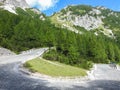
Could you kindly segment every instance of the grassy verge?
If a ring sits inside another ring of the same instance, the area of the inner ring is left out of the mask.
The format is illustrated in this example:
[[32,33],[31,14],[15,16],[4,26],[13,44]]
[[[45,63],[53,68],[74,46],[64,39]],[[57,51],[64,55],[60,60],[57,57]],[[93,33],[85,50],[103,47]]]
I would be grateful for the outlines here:
[[117,64],[120,66],[120,63]]
[[39,73],[55,77],[59,77],[60,76],[64,77],[69,76],[70,77],[81,76],[85,76],[86,75],[86,71],[83,69],[67,65],[59,63],[60,62],[55,62],[42,59],[38,58],[34,59],[25,63],[24,66],[31,70],[31,71],[35,72],[39,72]]

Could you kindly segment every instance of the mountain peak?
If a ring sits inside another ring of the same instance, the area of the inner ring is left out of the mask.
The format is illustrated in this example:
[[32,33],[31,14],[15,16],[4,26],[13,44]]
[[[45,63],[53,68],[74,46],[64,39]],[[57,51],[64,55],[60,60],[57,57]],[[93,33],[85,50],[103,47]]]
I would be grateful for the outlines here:
[[9,11],[10,12],[15,13],[16,15],[15,9],[18,7],[23,8],[21,9],[30,8],[29,6],[25,0],[0,0],[0,8],[2,8]]
[[[120,13],[114,11],[109,9],[102,6],[94,7],[87,5],[71,5],[67,7],[66,7],[59,12],[54,14],[51,19],[52,23],[53,23],[57,26],[69,29],[69,30],[77,32],[77,31],[81,33],[84,33],[85,30],[90,31],[92,31],[96,33],[94,34],[98,33],[106,35],[113,38],[115,37],[115,34],[113,32],[117,30],[120,26],[118,26]],[[81,32],[81,28],[84,28],[84,32],[83,29]],[[56,23],[57,22],[59,23]]]
[[28,8],[29,8],[29,6],[25,0],[0,0],[0,2],[4,5],[13,5],[15,7]]

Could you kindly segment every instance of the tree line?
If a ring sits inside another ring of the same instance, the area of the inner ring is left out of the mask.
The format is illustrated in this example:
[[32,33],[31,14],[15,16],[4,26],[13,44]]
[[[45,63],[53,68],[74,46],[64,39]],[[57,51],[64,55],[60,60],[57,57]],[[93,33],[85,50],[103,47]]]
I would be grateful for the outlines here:
[[[30,16],[27,17],[23,15],[16,15],[4,10],[0,10],[0,46],[10,49],[15,52],[19,52],[25,50],[27,50],[33,48],[44,47],[48,47],[50,48],[49,52],[44,55],[44,58],[51,60],[55,60],[60,62],[85,68],[89,69],[92,65],[92,62],[97,63],[108,63],[112,61],[113,62],[120,62],[120,50],[119,46],[115,40],[108,38],[103,35],[96,36],[91,32],[87,32],[83,34],[77,34],[66,29],[54,27],[56,26],[52,24],[51,23],[49,19],[47,19],[44,21],[41,20],[37,17],[34,18]],[[51,51],[51,47],[55,47],[55,49],[52,49]]]

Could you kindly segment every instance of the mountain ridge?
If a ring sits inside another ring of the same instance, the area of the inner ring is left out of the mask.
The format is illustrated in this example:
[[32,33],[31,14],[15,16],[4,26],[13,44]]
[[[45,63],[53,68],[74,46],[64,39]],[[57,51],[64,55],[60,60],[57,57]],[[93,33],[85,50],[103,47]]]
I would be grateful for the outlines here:
[[1,6],[0,4],[0,8],[2,8],[9,11],[10,12],[16,14],[16,8],[18,8],[18,7],[23,9],[27,8],[31,8],[30,7],[26,2],[25,0],[0,0]]
[[[51,16],[51,20],[53,24],[54,23],[57,27],[58,26],[70,29],[71,30],[76,32],[78,30],[80,32],[76,27],[80,27],[81,29],[81,27],[88,31],[93,31],[93,30],[95,31],[95,29],[99,29],[100,32],[95,32],[95,34],[98,35],[98,33],[102,33],[107,36],[110,37],[115,38],[115,34],[114,31],[116,30],[115,26],[114,28],[111,28],[112,25],[110,27],[109,22],[110,24],[111,20],[113,20],[115,23],[114,18],[118,20],[117,21],[117,23],[120,22],[119,17],[120,17],[120,13],[118,12],[113,11],[107,8],[101,6],[100,8],[100,6],[94,7],[86,5],[71,5],[73,6],[69,6],[65,8]],[[112,24],[118,26],[116,25],[118,24],[113,23]],[[112,19],[110,20],[111,16],[112,18],[114,19]],[[120,28],[117,28],[117,30],[118,29]]]
[[[96,36],[102,33],[103,34],[111,38],[116,38],[116,35],[117,31],[119,32],[120,25],[117,24],[120,23],[120,18],[119,20],[120,14],[120,13],[114,11],[102,6],[93,7],[89,5],[70,5],[60,10],[62,11],[57,12],[51,16],[49,17],[48,17],[53,24],[58,27],[63,28],[67,28],[69,30],[73,31],[77,33],[84,33],[84,31],[93,31]],[[41,20],[45,20],[46,18],[40,11],[34,8],[30,8],[30,7],[26,2],[25,0],[7,0],[0,0],[1,3],[0,8],[2,8],[9,11],[10,12],[15,14],[19,14],[16,11],[17,8],[21,8],[22,9],[26,12],[27,12],[26,9],[30,9],[32,12],[37,14],[41,16],[39,17]],[[82,27],[82,32],[81,30]],[[112,23],[113,22],[115,23]]]
[[7,4],[12,5],[16,7],[26,8],[30,8],[30,7],[25,0],[0,0],[1,3],[5,5]]

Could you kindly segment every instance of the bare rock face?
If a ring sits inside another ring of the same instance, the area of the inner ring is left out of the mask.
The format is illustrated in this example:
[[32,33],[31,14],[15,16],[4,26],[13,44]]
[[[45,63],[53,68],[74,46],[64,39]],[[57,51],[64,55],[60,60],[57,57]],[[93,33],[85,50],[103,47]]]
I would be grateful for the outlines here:
[[2,3],[6,0],[0,0],[1,3],[2,1]]
[[[102,13],[98,10],[93,9],[93,10],[89,12],[84,15],[80,16],[82,15],[78,15],[72,14],[74,12],[68,11],[66,14],[62,15],[60,13],[57,19],[65,22],[66,21],[72,22],[70,23],[76,26],[84,27],[86,30],[90,30],[95,29],[102,25],[104,23],[102,21],[103,17],[99,16],[95,17],[92,15],[96,14],[97,15],[98,13],[98,15]],[[91,15],[89,15],[90,13]]]
[[9,11],[10,12],[16,14],[16,8],[19,7],[23,9],[28,8],[30,8],[26,1],[24,0],[0,0],[1,6],[0,4],[0,8],[2,8]]
[[0,2],[4,4],[5,5],[13,5],[15,7],[28,8],[29,8],[29,6],[26,2],[25,0],[0,0]]
[[[105,20],[110,18],[108,16],[118,17],[118,14],[113,11],[110,10],[104,7],[94,7],[83,5],[80,5],[76,6],[69,6],[65,8],[59,12],[54,14],[52,17],[51,21],[57,26],[61,26],[63,28],[67,28],[69,30],[76,32],[78,31],[80,33],[84,33],[81,28],[82,28],[85,30],[90,31],[94,31],[96,36],[97,35],[98,35],[102,33],[107,36],[112,38],[116,38],[115,37],[113,30],[113,27],[111,30],[110,26],[107,25],[109,24],[106,24]],[[56,22],[60,22],[58,23],[56,25]],[[118,23],[117,21],[116,23]],[[81,32],[80,30],[81,29]]]
[[28,8],[35,13],[39,15],[40,15],[40,19],[43,20],[45,20],[45,18],[39,10],[32,8],[27,4],[26,0],[0,0],[0,8],[1,8],[15,14],[17,14],[16,11],[17,6],[18,7],[24,10],[25,12],[27,7]]
[[86,14],[85,16],[77,16],[73,17],[76,19],[72,20],[71,20],[74,25],[77,26],[83,27],[87,30],[95,29],[99,27],[99,26],[103,24],[103,23],[100,17],[95,18],[95,17],[90,16]]

